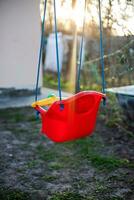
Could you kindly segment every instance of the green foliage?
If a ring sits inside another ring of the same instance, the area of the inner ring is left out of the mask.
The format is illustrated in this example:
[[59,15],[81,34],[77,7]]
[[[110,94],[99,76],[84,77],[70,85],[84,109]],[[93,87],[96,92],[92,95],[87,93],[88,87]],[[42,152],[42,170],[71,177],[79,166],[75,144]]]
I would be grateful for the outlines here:
[[[52,89],[57,89],[58,87],[58,80],[56,74],[52,73],[48,73],[46,71],[43,79],[43,84],[45,87],[54,88]],[[68,88],[68,82],[66,81],[61,77],[61,87],[63,90],[67,90]]]
[[[85,84],[84,82],[84,78],[85,78],[82,74],[81,78],[81,84],[80,86],[81,90],[95,90],[100,91],[101,89],[101,85],[99,85],[97,84],[99,80],[100,83],[100,79],[97,74],[97,70],[96,72],[94,68],[93,73],[93,78],[94,76],[97,81],[97,83],[96,82],[96,81],[93,83],[92,84],[88,83]],[[45,72],[43,80],[43,84],[46,88],[47,87],[54,89],[57,89],[58,87],[58,82],[56,74],[52,73]],[[70,89],[69,83],[70,82],[66,80],[62,77],[64,76],[61,76],[61,86],[62,90],[67,91],[68,91],[69,87]]]

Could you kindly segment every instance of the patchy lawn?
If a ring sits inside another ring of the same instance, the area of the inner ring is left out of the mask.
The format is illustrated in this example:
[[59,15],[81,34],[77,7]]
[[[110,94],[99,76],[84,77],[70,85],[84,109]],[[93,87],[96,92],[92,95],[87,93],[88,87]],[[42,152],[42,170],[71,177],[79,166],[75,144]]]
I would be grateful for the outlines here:
[[60,144],[55,144],[39,133],[41,125],[39,120],[35,120],[35,112],[30,108],[22,108],[20,109],[8,109],[0,110],[0,200],[28,200],[32,199],[51,200],[133,200],[134,198],[133,190],[134,176],[133,172],[134,166],[133,162],[134,158],[133,145],[133,128],[128,126],[126,122],[121,120],[120,114],[116,110],[107,108],[104,110],[102,107],[102,114],[99,114],[96,127],[94,134],[90,137],[72,142]]

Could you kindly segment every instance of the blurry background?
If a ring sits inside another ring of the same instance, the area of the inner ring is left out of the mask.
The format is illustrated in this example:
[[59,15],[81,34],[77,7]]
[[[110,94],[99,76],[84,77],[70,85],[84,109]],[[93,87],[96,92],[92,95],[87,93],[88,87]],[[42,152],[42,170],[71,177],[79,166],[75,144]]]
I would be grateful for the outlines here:
[[[35,1],[31,0],[27,1],[7,0],[0,0],[0,28],[1,26],[0,36],[0,92],[7,91],[8,94],[11,90],[18,90],[25,90],[33,92],[35,89],[35,85],[37,73],[37,68],[41,30],[41,19],[43,16],[44,4],[44,0],[39,0]],[[77,70],[80,47],[80,43],[82,35],[83,18],[85,15],[85,22],[84,39],[82,60],[81,79],[80,81],[82,90],[90,89],[101,90],[101,76],[100,53],[99,41],[100,37],[99,28],[98,0],[86,0],[87,5],[85,13],[84,10],[84,0],[58,0],[56,3],[58,31],[58,37],[60,64],[61,78],[61,85],[63,90],[75,93]],[[134,85],[134,0],[101,0],[102,16],[104,53],[105,71],[106,83],[107,88],[129,85]],[[46,87],[57,89],[58,82],[57,79],[57,73],[54,28],[54,15],[53,0],[47,0],[47,7],[44,38],[43,39],[42,70],[40,70],[40,75],[39,88]]]
[[[76,71],[78,62],[79,48],[82,34],[83,18],[84,14],[86,15],[86,22],[84,34],[83,60],[83,64],[81,72],[81,89],[96,89],[100,90],[101,84],[101,69],[100,60],[99,37],[99,24],[98,5],[98,1],[94,0],[87,0],[87,11],[84,13],[84,0],[60,0],[56,1],[57,7],[57,13],[58,29],[59,33],[58,37],[59,41],[59,50],[62,79],[62,89],[69,91],[74,91],[75,85]],[[134,1],[128,0],[102,0],[102,16],[103,32],[104,54],[106,82],[107,87],[112,87],[130,85],[134,84]],[[54,30],[54,24],[53,1],[48,0],[47,11],[44,40],[43,66],[44,74],[43,82],[45,86],[57,88],[56,68],[55,49],[55,40],[53,32]],[[40,5],[41,11],[41,16],[43,13],[44,1],[42,0]]]

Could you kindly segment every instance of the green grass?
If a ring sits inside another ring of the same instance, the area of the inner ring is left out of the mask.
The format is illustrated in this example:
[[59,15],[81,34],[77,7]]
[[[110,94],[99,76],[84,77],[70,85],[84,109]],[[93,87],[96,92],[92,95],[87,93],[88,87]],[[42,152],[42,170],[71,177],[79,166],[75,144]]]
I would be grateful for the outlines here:
[[109,200],[125,200],[123,199],[125,198],[116,196],[114,197],[110,197]]
[[[16,123],[24,121],[36,121],[36,117],[34,115],[34,111],[32,115],[32,112],[33,110],[31,108],[27,107],[23,108],[12,108],[0,109],[0,118],[7,121],[11,123]],[[29,112],[29,113],[27,112],[28,110]]]
[[30,198],[29,194],[28,193],[24,193],[24,192],[18,190],[14,190],[2,188],[0,188],[0,200],[29,200]]
[[9,120],[13,122],[18,122],[24,119],[24,115],[21,113],[20,112],[18,108],[14,109],[1,109],[0,112],[0,118],[3,119]]
[[100,155],[96,155],[98,154],[94,155],[92,153],[91,158],[89,154],[89,159],[94,167],[99,168],[97,169],[108,170],[113,170],[120,167],[127,167],[129,163],[129,161],[125,159],[120,159],[110,156],[105,157]]
[[91,162],[92,166],[96,168],[96,169],[103,170],[111,171],[121,167],[133,168],[134,166],[134,164],[128,160],[119,158],[113,155],[109,155],[105,156],[104,154],[101,154],[101,151],[105,146],[101,140],[98,135],[92,137],[79,140],[74,143],[73,144],[73,149],[74,147],[76,151],[73,162],[78,164],[82,158],[82,160],[87,160]]
[[58,170],[63,168],[63,164],[59,162],[54,162],[56,163],[50,163],[49,165],[49,169],[54,170]]
[[[57,75],[53,73],[45,72],[45,74],[43,78],[43,84],[44,86],[49,88],[56,89],[58,88],[58,82]],[[82,83],[83,81],[82,79],[80,87],[82,91],[83,90],[90,90],[90,89],[94,90],[101,91],[101,86],[95,83],[87,85],[85,85]],[[62,90],[67,91],[69,91],[70,86],[70,82],[63,77],[63,73],[61,76],[60,82],[61,80],[61,86]],[[74,88],[73,88],[71,89],[76,89]]]
[[96,182],[95,192],[97,195],[97,193],[101,194],[106,192],[107,191],[108,193],[108,188],[105,184],[104,186],[104,183]]
[[38,154],[39,158],[45,161],[52,161],[50,160],[54,161],[57,157],[57,152],[56,152],[52,149],[47,149],[41,144],[37,146],[36,149],[36,153]]
[[65,192],[61,193],[57,193],[53,195],[50,199],[51,200],[84,200],[85,198],[81,195],[77,193],[73,192]]
[[48,175],[46,175],[42,177],[42,179],[48,182],[52,182],[58,179],[56,176]]
[[27,163],[27,168],[31,169],[38,165],[39,161],[37,160],[32,160]]
[[[58,87],[58,83],[57,76],[56,75],[52,73],[48,73],[46,72],[43,79],[43,84],[45,87],[54,88],[52,89],[57,89]],[[69,83],[66,81],[61,77],[61,87],[63,90],[67,90],[68,88]]]

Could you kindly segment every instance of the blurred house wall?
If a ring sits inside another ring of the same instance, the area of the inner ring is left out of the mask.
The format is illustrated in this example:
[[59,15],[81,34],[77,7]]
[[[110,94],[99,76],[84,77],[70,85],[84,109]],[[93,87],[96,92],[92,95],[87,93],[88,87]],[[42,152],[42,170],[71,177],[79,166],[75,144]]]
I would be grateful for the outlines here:
[[[39,6],[40,0],[0,0],[0,88],[7,88],[24,89],[33,90],[35,87],[35,83],[36,77],[38,56],[40,37],[40,17]],[[42,86],[42,79],[40,75],[40,81],[39,85]]]

